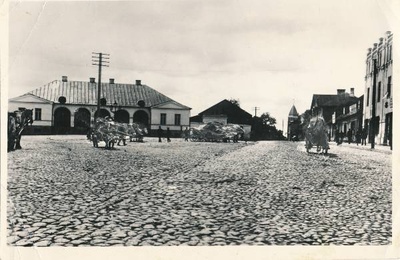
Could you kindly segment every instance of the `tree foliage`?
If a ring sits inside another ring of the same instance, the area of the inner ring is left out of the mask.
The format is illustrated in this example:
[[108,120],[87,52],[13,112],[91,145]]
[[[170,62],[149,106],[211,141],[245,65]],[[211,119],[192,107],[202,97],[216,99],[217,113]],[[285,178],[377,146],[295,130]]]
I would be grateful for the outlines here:
[[252,128],[252,130],[251,135],[253,140],[284,140],[285,138],[282,131],[277,129],[275,126],[277,120],[273,117],[267,112],[263,114],[259,117],[253,117]]
[[263,113],[260,117],[262,121],[263,124],[265,125],[274,126],[276,123],[276,119],[273,117],[267,112],[265,113]]
[[239,107],[240,107],[240,103],[239,99],[234,99],[232,98],[228,101],[235,105]]

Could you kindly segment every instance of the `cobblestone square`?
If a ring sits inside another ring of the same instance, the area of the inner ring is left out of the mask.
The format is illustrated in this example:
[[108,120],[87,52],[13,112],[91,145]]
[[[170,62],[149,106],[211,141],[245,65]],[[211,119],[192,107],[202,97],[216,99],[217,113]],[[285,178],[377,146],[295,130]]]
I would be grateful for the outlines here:
[[233,245],[390,245],[392,240],[392,215],[391,150],[371,150],[354,145],[342,146],[332,145],[328,155],[305,152],[304,142],[267,141],[254,143],[221,143],[187,142],[174,138],[171,143],[158,143],[155,138],[146,138],[144,143],[130,143],[126,146],[116,146],[114,150],[95,148],[82,136],[23,136],[23,149],[8,154],[8,245],[20,246],[174,246],[179,245],[202,246]]

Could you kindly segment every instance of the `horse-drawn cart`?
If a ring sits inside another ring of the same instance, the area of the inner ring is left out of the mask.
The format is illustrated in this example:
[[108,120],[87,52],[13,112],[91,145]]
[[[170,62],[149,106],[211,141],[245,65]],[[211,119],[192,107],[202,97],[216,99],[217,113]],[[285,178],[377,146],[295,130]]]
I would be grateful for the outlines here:
[[328,152],[329,146],[327,133],[326,126],[324,119],[321,117],[313,117],[310,121],[305,131],[305,146],[307,153],[309,153],[311,148],[316,147],[318,153],[322,150],[323,153],[327,154]]

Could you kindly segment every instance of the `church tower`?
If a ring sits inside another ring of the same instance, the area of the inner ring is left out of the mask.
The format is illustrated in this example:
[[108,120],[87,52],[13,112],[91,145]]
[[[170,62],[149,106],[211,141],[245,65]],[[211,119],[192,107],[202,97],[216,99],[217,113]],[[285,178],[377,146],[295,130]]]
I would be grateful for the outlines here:
[[293,105],[289,112],[288,121],[287,128],[288,126],[287,132],[287,136],[288,140],[292,140],[293,136],[296,135],[297,137],[298,125],[298,121],[299,115],[297,111],[295,106]]

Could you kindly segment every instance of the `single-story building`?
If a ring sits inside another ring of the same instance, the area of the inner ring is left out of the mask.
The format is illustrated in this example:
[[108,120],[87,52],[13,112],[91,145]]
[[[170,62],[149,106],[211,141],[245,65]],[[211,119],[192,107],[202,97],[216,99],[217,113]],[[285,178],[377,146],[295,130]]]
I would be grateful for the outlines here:
[[116,121],[127,123],[137,122],[146,125],[150,133],[154,135],[160,126],[165,130],[169,127],[173,135],[179,135],[185,128],[190,126],[189,118],[191,108],[179,103],[148,86],[142,84],[140,80],[136,80],[136,84],[129,84],[115,83],[113,78],[106,83],[101,83],[100,111],[97,111],[97,102],[98,85],[93,77],[88,81],[70,81],[64,75],[61,80],[55,80],[41,87],[20,96],[9,99],[8,109],[10,112],[23,109],[33,109],[34,121],[33,125],[27,132],[33,134],[85,134],[94,121],[98,114],[103,117],[110,116]]
[[231,102],[225,99],[220,102],[201,112],[197,115],[190,118],[190,123],[191,127],[195,127],[201,124],[211,122],[219,122],[225,124],[236,124],[241,126],[245,132],[244,136],[245,140],[250,138],[252,119],[252,115],[239,107],[238,105]]

